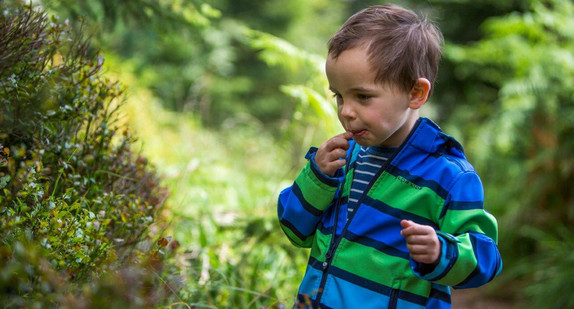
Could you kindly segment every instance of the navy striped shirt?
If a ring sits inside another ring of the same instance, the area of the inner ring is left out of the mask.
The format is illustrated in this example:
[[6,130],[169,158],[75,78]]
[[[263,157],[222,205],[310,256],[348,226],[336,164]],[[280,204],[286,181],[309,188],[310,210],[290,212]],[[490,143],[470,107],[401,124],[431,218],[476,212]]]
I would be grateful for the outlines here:
[[361,146],[361,149],[356,160],[353,181],[351,185],[351,190],[348,201],[348,218],[351,216],[357,206],[357,203],[364,192],[369,183],[383,165],[397,148],[390,148],[377,146],[365,147]]

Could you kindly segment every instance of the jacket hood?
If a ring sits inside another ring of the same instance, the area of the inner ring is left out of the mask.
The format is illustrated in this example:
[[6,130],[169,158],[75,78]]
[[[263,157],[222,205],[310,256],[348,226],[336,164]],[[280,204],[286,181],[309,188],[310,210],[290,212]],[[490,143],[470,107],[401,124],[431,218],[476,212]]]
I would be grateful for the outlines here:
[[443,132],[437,124],[428,118],[421,117],[417,122],[410,137],[407,139],[406,143],[415,148],[423,152],[430,153],[445,152],[458,157],[464,158],[464,150],[461,144],[451,136]]

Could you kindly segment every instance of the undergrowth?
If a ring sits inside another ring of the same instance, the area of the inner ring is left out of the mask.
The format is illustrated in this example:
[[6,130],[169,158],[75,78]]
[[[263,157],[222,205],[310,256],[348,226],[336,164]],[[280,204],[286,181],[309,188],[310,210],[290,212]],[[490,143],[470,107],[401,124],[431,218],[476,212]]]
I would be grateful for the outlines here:
[[40,308],[49,307],[72,308],[132,308],[153,307],[164,304],[176,294],[178,280],[169,276],[174,266],[164,261],[178,246],[178,242],[164,236],[165,224],[160,216],[167,194],[148,159],[132,151],[134,140],[129,131],[117,124],[117,113],[123,103],[124,88],[117,82],[109,80],[101,72],[104,59],[103,54],[92,49],[81,33],[73,33],[67,23],[28,6],[1,2],[0,7],[0,110],[0,301],[6,308]]

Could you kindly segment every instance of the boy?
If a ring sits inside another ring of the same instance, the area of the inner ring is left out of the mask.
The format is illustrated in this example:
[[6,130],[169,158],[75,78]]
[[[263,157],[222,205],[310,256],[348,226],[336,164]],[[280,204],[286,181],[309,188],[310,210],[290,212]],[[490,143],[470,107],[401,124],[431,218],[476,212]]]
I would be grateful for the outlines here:
[[326,66],[327,77],[337,102],[339,119],[346,132],[327,140],[318,148],[311,148],[306,157],[309,161],[291,186],[279,193],[278,214],[282,229],[294,245],[312,248],[305,275],[300,287],[295,308],[450,308],[450,287],[467,288],[480,286],[492,280],[503,267],[496,243],[498,230],[495,218],[484,210],[482,184],[474,169],[466,160],[461,145],[430,120],[418,116],[419,109],[426,102],[436,75],[441,54],[442,36],[437,28],[410,11],[395,5],[368,7],[349,18],[330,41]]

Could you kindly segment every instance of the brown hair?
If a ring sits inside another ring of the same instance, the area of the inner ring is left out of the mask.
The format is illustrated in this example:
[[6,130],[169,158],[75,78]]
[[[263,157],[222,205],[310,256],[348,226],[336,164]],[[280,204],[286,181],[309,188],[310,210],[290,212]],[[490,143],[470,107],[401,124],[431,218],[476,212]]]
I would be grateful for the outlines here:
[[434,83],[438,69],[443,41],[443,37],[439,29],[425,18],[421,19],[412,11],[393,4],[386,4],[366,8],[351,16],[342,26],[329,42],[328,49],[329,56],[335,59],[344,51],[360,46],[368,49],[369,60],[376,73],[375,81],[398,86],[400,90],[410,91],[417,79],[423,77]]

